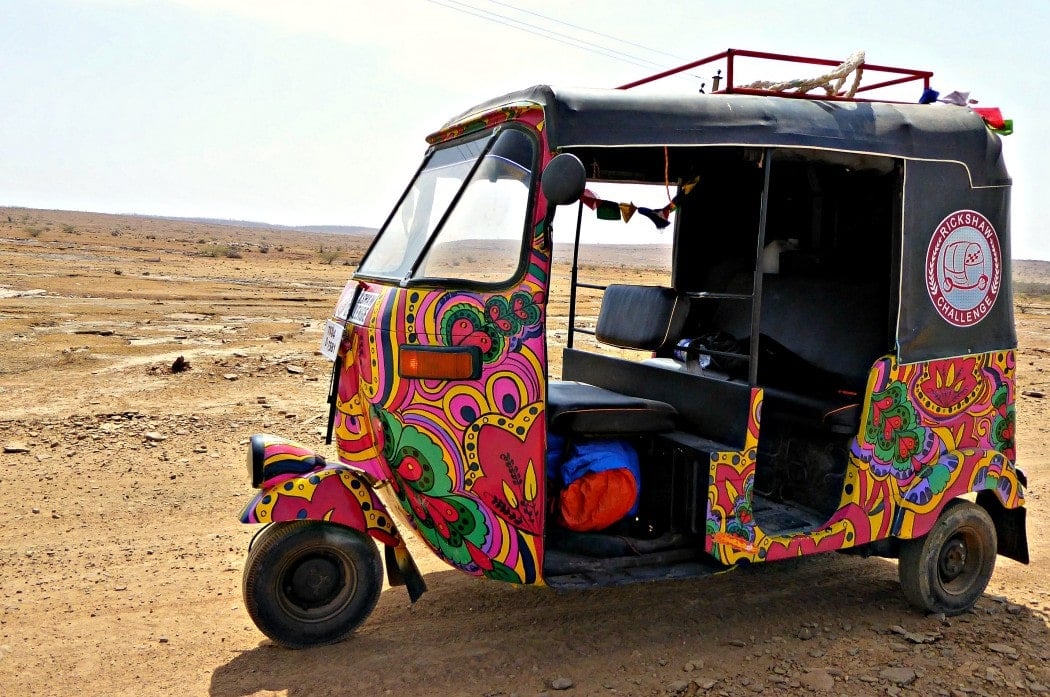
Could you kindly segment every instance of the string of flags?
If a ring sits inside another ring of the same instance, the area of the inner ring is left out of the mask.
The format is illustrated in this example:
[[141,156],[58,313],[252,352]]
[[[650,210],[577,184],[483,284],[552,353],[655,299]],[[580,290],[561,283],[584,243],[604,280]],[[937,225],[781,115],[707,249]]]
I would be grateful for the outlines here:
[[919,104],[927,104],[938,102],[967,107],[982,118],[990,130],[1002,136],[1011,135],[1013,131],[1013,120],[1004,118],[999,108],[976,107],[977,100],[970,98],[970,92],[954,91],[942,97],[938,91],[927,87],[920,98]]
[[581,197],[582,203],[596,213],[596,217],[601,220],[621,220],[625,223],[629,222],[636,213],[652,221],[657,229],[664,229],[670,225],[670,214],[681,205],[682,200],[699,184],[699,177],[695,177],[689,181],[680,185],[678,192],[665,207],[657,209],[647,207],[637,206],[632,202],[619,202],[603,199],[589,189],[585,189]]

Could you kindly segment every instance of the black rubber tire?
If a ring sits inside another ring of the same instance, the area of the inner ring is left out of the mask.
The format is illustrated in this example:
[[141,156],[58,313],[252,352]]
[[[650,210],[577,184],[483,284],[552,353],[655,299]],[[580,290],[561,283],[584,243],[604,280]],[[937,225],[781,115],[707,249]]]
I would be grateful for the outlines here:
[[902,541],[898,569],[902,590],[909,603],[918,609],[948,615],[957,615],[970,610],[986,588],[994,570],[997,551],[997,537],[993,521],[985,509],[974,503],[961,499],[948,503],[928,535],[918,539]]
[[382,589],[383,573],[381,559],[374,541],[365,534],[340,525],[314,521],[275,523],[256,539],[246,559],[242,588],[245,605],[253,621],[260,630],[277,644],[290,648],[304,648],[342,641],[363,622],[375,607]]
[[267,537],[275,533],[275,530],[282,524],[278,523],[269,523],[255,533],[249,542],[248,551],[250,552]]

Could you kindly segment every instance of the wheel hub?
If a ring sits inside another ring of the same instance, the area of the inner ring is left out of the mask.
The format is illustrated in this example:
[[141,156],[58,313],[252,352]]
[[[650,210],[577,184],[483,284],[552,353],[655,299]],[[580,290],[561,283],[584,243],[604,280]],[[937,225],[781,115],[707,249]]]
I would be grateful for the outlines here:
[[299,601],[303,607],[314,607],[324,604],[330,600],[334,591],[338,587],[340,574],[338,566],[328,559],[315,557],[303,561],[293,572],[291,576],[291,596]]
[[940,566],[942,575],[947,580],[952,580],[958,577],[966,568],[967,556],[966,546],[960,539],[954,539],[946,545],[943,552]]
[[337,554],[315,552],[302,557],[288,567],[281,577],[280,600],[287,611],[305,621],[321,621],[338,612],[352,599],[356,588],[356,576],[347,562]]

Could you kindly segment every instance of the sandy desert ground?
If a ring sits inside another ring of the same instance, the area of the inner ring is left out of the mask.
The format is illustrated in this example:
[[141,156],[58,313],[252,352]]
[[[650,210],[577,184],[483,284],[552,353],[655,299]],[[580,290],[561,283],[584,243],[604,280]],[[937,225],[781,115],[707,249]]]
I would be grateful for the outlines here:
[[[373,615],[352,639],[337,645],[297,652],[275,647],[254,628],[241,603],[241,569],[253,530],[236,519],[251,493],[245,470],[244,442],[252,432],[272,431],[322,448],[329,363],[317,351],[323,324],[361,251],[362,239],[146,218],[0,208],[0,444],[13,451],[0,454],[0,694],[9,695],[442,695],[530,696],[561,691],[570,695],[1024,695],[1050,692],[1050,543],[1050,512],[1041,500],[1050,476],[1047,396],[1050,392],[1050,292],[1050,263],[1017,263],[1015,275],[1031,295],[1017,298],[1019,338],[1018,460],[1030,479],[1028,523],[1032,562],[1028,567],[1000,558],[993,581],[973,613],[946,620],[911,611],[899,593],[895,562],[835,555],[744,569],[709,579],[560,594],[474,580],[420,555],[430,592],[412,606],[403,587],[385,590]],[[180,355],[192,368],[176,375],[169,368]]]

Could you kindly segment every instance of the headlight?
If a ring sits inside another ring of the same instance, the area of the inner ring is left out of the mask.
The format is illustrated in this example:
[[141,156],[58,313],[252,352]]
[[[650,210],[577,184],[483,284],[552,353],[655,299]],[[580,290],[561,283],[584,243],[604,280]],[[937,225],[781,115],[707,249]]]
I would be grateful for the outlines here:
[[259,488],[262,483],[263,479],[262,475],[265,456],[265,450],[266,436],[259,434],[251,436],[247,457],[247,467],[253,488]]

